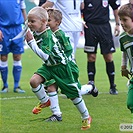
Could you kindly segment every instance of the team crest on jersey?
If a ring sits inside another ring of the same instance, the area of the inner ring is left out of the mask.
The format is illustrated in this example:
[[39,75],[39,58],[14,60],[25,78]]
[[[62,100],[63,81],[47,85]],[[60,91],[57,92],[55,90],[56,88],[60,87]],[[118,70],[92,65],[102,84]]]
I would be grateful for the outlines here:
[[102,3],[103,7],[107,7],[108,5],[108,0],[102,0]]

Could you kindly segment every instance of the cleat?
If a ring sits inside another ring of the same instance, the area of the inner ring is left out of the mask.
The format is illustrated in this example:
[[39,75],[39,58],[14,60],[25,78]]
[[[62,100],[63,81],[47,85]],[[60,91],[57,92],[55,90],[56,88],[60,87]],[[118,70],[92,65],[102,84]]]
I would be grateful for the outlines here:
[[50,106],[50,100],[49,100],[45,103],[40,103],[35,107],[33,108],[32,113],[35,114],[41,113],[42,108],[44,108]]
[[82,120],[82,125],[81,130],[86,130],[90,128],[90,125],[92,121],[92,118],[90,117],[87,119]]
[[51,116],[44,121],[48,122],[52,121],[50,122],[60,121],[58,122],[62,121],[62,118],[60,114],[60,116],[56,115],[53,115]]
[[89,81],[88,85],[92,85],[93,87],[93,88],[90,93],[93,97],[97,97],[98,95],[98,90],[95,86],[93,81]]
[[24,93],[26,92],[19,87],[18,87],[14,89],[14,92],[17,93]]
[[113,87],[110,87],[110,92],[108,92],[112,95],[117,95],[118,94],[118,90],[116,89],[116,85],[114,83]]
[[3,87],[1,91],[0,92],[1,93],[7,93],[8,92],[8,88],[7,87]]

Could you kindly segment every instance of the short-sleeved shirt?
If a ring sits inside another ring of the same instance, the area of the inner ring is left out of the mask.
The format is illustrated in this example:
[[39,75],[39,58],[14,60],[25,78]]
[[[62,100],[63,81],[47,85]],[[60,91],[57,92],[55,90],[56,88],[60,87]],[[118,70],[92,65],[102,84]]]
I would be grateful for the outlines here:
[[117,9],[120,5],[119,0],[84,0],[85,8],[84,6],[83,14],[85,22],[96,24],[101,24],[109,22],[109,5],[111,6],[113,10]]
[[14,26],[19,25],[25,22],[24,21],[23,15],[21,9],[25,9],[26,7],[24,1],[25,0],[0,0],[0,27],[10,26]]
[[127,56],[129,60],[130,66],[130,67],[133,71],[133,35],[129,35],[128,33],[124,32],[120,35],[119,41],[120,43],[121,52],[122,51],[126,52]]
[[80,9],[81,3],[84,1],[82,0],[47,0],[54,3],[55,8],[59,9],[62,12],[63,16],[62,22],[60,26],[60,28],[64,31],[82,31],[82,24],[81,13]]

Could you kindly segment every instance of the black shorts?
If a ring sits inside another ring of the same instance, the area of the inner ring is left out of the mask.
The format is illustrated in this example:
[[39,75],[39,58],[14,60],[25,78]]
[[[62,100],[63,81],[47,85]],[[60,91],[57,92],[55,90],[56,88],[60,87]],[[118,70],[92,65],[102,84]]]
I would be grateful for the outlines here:
[[84,52],[87,53],[97,53],[97,49],[99,43],[100,46],[101,52],[101,54],[106,54],[115,52],[115,49],[113,39],[110,23],[102,24],[93,24],[87,23],[86,26],[87,24],[88,28],[84,28],[85,36],[85,43]]

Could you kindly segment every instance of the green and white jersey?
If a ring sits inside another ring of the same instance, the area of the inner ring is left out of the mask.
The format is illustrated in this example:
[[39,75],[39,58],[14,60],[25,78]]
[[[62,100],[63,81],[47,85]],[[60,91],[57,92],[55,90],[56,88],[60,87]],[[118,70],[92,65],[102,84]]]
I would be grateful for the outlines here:
[[120,35],[120,37],[119,42],[120,40],[120,45],[121,51],[126,52],[127,56],[128,57],[131,70],[132,73],[133,71],[133,35],[129,35],[128,33],[124,32]]
[[66,37],[64,32],[60,29],[59,29],[54,32],[54,33],[56,37],[61,45],[62,48],[64,52],[68,58],[71,57],[72,53],[73,50],[71,45],[70,42],[69,37]]
[[40,49],[41,49],[40,53],[37,53],[40,51],[35,50],[38,52],[36,52],[39,56],[43,54],[41,52],[43,51],[47,56],[48,54],[48,58],[45,60],[44,60],[46,65],[48,66],[52,66],[60,64],[67,64],[68,61],[66,55],[65,56],[64,52],[61,47],[59,42],[55,36],[54,35],[52,31],[49,28],[47,29],[41,33],[38,33],[34,32],[33,34],[37,44],[39,48]]

